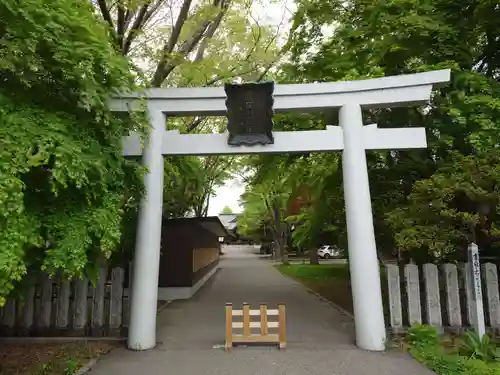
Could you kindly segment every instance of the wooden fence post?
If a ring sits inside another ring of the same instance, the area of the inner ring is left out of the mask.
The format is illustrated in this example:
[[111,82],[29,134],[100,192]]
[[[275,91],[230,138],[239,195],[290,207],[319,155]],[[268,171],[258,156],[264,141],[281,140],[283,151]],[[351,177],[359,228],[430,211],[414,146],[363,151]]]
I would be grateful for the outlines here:
[[8,298],[6,303],[2,309],[2,318],[0,322],[0,325],[4,334],[10,335],[14,332],[16,320],[16,300],[12,298]]
[[91,332],[92,336],[100,336],[103,334],[104,318],[104,309],[105,291],[105,287],[107,280],[107,267],[101,267],[98,278],[95,285],[93,289],[92,302],[91,327]]
[[250,325],[250,308],[248,303],[244,303],[243,306],[243,334],[244,338],[248,338],[251,334]]
[[81,279],[76,279],[74,282],[74,288],[73,311],[72,334],[77,335],[84,335],[87,324],[87,304],[88,284],[88,280],[85,276]]
[[50,328],[51,324],[52,300],[53,293],[52,289],[53,285],[53,280],[48,274],[42,273],[39,278],[41,286],[40,303],[40,309],[38,313],[37,320],[37,326],[42,334],[47,333]]
[[284,304],[280,304],[278,305],[279,315],[279,348],[282,349],[286,348],[286,319],[285,306]]
[[263,336],[267,336],[268,334],[268,325],[267,312],[267,308],[266,304],[261,304],[260,307],[260,323],[261,321],[260,334]]
[[19,324],[19,333],[23,336],[29,336],[33,327],[34,322],[35,308],[35,284],[32,284],[27,287],[26,292],[23,299],[21,304],[19,313],[20,317]]
[[69,324],[70,305],[71,285],[70,281],[66,278],[60,277],[59,284],[57,302],[56,318],[55,325],[57,331],[62,332],[67,331]]
[[226,313],[226,330],[225,334],[226,338],[225,343],[225,350],[228,351],[232,348],[232,335],[233,337],[232,330],[232,304],[230,303],[226,303],[225,309]]
[[122,312],[124,281],[124,268],[113,268],[111,275],[111,289],[110,304],[109,327],[109,331],[110,335],[119,335],[122,323]]

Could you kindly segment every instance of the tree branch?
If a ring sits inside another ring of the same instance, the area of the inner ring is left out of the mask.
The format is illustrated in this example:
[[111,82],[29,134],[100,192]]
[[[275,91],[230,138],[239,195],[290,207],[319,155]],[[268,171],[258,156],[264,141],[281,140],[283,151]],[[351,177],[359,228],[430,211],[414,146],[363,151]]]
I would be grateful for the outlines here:
[[150,6],[149,10],[146,14],[144,20],[144,24],[145,24],[156,14],[160,7],[160,6],[164,4],[165,0],[157,0],[157,2]]
[[[159,87],[166,78],[178,64],[172,60],[169,56],[178,40],[182,26],[186,20],[191,0],[184,0],[183,7],[177,21],[170,39],[164,48],[162,58],[156,69],[152,82],[152,87]],[[184,58],[193,50],[203,37],[210,24],[216,20],[219,15],[219,13],[214,20],[203,20],[199,25],[197,29],[190,38],[182,43],[177,51],[181,58]],[[225,13],[229,4],[229,1],[222,0],[219,4],[219,0],[215,0],[214,5],[218,7],[220,3],[220,12]],[[182,14],[186,5],[185,15]],[[173,35],[175,31],[177,35]]]
[[121,51],[123,47],[124,34],[125,30],[125,9],[121,0],[118,3],[117,19],[117,23],[116,30],[118,43],[120,50]]
[[102,15],[104,20],[107,22],[114,32],[114,24],[111,17],[110,13],[105,0],[98,0],[98,4]]
[[170,55],[178,41],[182,28],[186,21],[189,13],[189,10],[191,6],[192,0],[184,0],[182,6],[171,34],[167,42],[164,46],[162,50],[162,56],[155,73],[153,79],[152,83],[153,87],[157,87],[161,85],[161,84],[170,72],[167,68],[167,65],[170,58]]
[[196,129],[203,121],[205,119],[202,117],[198,117],[189,125],[187,129],[187,133],[189,133]]
[[191,6],[192,0],[184,0],[183,4],[180,11],[173,30],[168,41],[163,50],[164,54],[169,54],[173,52],[174,48],[178,41],[182,28],[186,21],[189,13],[189,10]]
[[124,27],[125,31],[128,28],[132,19],[136,12],[129,9],[127,9],[125,14]]
[[227,10],[227,7],[226,9],[219,13],[214,21],[210,25],[207,30],[201,42],[195,58],[194,61],[197,62],[202,60],[204,56],[204,53],[208,45],[209,40],[213,37],[221,22]]
[[130,50],[131,45],[133,41],[138,34],[142,29],[146,22],[146,16],[151,2],[148,2],[141,7],[127,36],[122,49],[123,55],[127,55]]

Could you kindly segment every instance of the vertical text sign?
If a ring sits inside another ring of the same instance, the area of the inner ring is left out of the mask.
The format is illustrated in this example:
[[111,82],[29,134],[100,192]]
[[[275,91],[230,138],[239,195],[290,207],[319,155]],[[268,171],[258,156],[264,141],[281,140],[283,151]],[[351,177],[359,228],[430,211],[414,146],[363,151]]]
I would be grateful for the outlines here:
[[481,276],[478,247],[475,243],[471,243],[468,248],[468,264],[470,279],[470,286],[474,302],[473,307],[473,324],[477,334],[481,337],[485,334],[485,329],[484,310],[482,293]]

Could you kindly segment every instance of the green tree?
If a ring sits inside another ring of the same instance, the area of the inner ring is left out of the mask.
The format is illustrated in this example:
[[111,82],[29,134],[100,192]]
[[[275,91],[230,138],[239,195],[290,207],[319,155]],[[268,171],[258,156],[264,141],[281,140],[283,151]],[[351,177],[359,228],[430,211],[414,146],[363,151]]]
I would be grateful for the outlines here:
[[[382,2],[371,0],[355,0],[350,2],[315,0],[299,2],[294,21],[296,37],[292,46],[292,61],[281,73],[282,80],[289,82],[333,81],[409,73],[444,68],[452,68],[452,82],[432,96],[430,105],[423,107],[365,111],[364,117],[367,122],[377,123],[379,127],[424,126],[428,129],[428,149],[416,150],[367,153],[377,243],[382,255],[389,255],[396,246],[405,246],[410,255],[427,254],[436,247],[430,242],[435,241],[444,249],[438,253],[449,255],[449,244],[460,242],[456,249],[460,254],[466,241],[458,241],[456,233],[463,233],[463,203],[454,207],[461,212],[454,220],[447,220],[447,229],[453,221],[454,229],[435,231],[437,217],[424,208],[433,202],[434,195],[429,191],[425,195],[421,189],[425,186],[441,190],[433,192],[439,197],[443,190],[457,201],[464,190],[474,202],[466,202],[470,206],[482,208],[485,195],[490,201],[497,194],[494,185],[477,185],[484,192],[470,195],[471,187],[451,188],[464,178],[456,169],[473,162],[494,172],[495,166],[484,154],[495,157],[499,140],[499,63],[498,44],[500,39],[498,28],[493,27],[493,17],[498,17],[500,9],[490,1],[412,0]],[[321,211],[311,210],[305,213],[305,224],[311,226],[313,221],[323,224],[323,229],[337,225],[336,218],[344,217],[343,206],[332,202],[332,215],[322,216]],[[341,169],[326,158],[322,173],[328,170],[337,175],[321,192],[323,201],[339,196],[341,184]],[[335,121],[336,113],[324,113],[311,121],[323,126],[325,117]],[[303,228],[296,233],[297,239],[312,238],[315,230]],[[492,243],[495,239],[494,228],[489,233],[483,225],[482,230],[485,243]],[[419,243],[410,227],[414,222],[418,223],[419,233],[427,233]],[[493,209],[489,209],[488,220],[496,220]],[[293,127],[302,130],[305,120]],[[436,186],[438,176],[443,185]],[[404,216],[404,224],[396,222]],[[470,213],[477,218],[477,210]],[[430,236],[434,226],[435,237]],[[331,33],[323,32],[330,27]]]
[[500,152],[493,150],[484,153],[470,155],[465,157],[457,153],[450,162],[441,167],[429,178],[416,183],[405,204],[389,213],[388,220],[395,232],[396,243],[399,247],[410,251],[413,258],[420,262],[439,260],[466,260],[466,253],[459,251],[465,249],[470,242],[476,242],[484,254],[493,254],[497,251],[500,240],[499,221],[497,210],[500,197],[499,191],[500,181]]
[[224,206],[222,210],[221,209],[221,214],[232,214],[233,212],[233,210],[228,206]]
[[99,262],[110,257],[120,240],[122,215],[127,207],[136,204],[141,188],[142,171],[135,162],[126,160],[121,156],[121,137],[138,126],[131,121],[122,121],[112,117],[107,107],[107,102],[112,94],[132,88],[132,79],[127,61],[113,50],[108,41],[107,30],[94,15],[90,4],[83,0],[53,0],[48,4],[41,0],[30,0],[19,2],[0,0],[0,81],[0,137],[2,144],[0,153],[0,306],[5,302],[5,298],[30,269],[44,269],[51,273],[61,272],[69,276],[76,276],[91,272]]
[[273,163],[273,168],[262,168],[259,164],[259,159],[254,160],[254,173],[241,199],[243,209],[243,213],[238,219],[238,226],[241,233],[247,236],[254,237],[258,240],[270,238],[274,244],[276,251],[275,255],[280,257],[283,263],[288,263],[287,243],[290,235],[290,224],[288,220],[289,208],[293,190],[286,177],[287,171],[286,167],[288,162],[287,158],[277,158],[271,157],[268,161]]

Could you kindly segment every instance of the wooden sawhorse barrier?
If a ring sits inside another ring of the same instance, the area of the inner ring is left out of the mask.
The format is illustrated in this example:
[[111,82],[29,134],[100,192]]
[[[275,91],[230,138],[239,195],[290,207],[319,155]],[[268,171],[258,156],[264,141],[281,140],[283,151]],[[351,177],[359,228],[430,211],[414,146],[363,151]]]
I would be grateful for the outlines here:
[[[266,304],[260,304],[260,309],[251,310],[248,303],[243,303],[243,310],[233,310],[232,303],[226,303],[226,329],[225,350],[228,351],[233,347],[233,344],[246,344],[250,343],[263,344],[278,344],[280,349],[286,348],[286,325],[285,304],[279,304],[277,309],[268,309]],[[268,316],[278,316],[278,321],[268,321]],[[259,316],[261,321],[251,321],[251,316]],[[252,334],[252,328],[260,328],[259,334]],[[242,329],[242,334],[234,334],[233,329]],[[241,317],[243,321],[234,322],[232,317]],[[268,329],[278,329],[278,333],[270,334]]]

